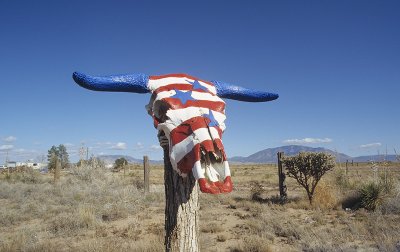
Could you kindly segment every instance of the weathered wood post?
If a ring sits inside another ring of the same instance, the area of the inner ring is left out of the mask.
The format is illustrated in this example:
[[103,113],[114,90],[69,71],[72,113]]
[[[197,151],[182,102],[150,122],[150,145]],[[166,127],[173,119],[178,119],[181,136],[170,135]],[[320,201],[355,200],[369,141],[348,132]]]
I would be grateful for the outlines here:
[[173,169],[170,162],[168,146],[164,146],[164,171],[165,193],[166,202],[165,211],[165,250],[168,251],[193,252],[199,251],[199,243],[198,239],[199,227],[199,191],[196,180],[190,172],[187,177],[183,178]]
[[280,199],[282,202],[286,201],[287,197],[287,188],[285,182],[286,175],[284,166],[282,164],[282,158],[284,153],[283,152],[279,152],[277,153],[278,159],[278,169],[279,183]]
[[144,174],[144,189],[145,193],[149,193],[150,189],[150,181],[149,183],[150,172],[149,161],[148,156],[144,156],[143,158]]
[[349,162],[350,161],[346,160],[346,165],[345,174],[347,177],[348,173],[348,166]]
[[54,179],[54,183],[57,183],[60,179],[60,173],[61,167],[60,167],[61,165],[59,160],[58,157],[54,157],[55,159],[55,164]]

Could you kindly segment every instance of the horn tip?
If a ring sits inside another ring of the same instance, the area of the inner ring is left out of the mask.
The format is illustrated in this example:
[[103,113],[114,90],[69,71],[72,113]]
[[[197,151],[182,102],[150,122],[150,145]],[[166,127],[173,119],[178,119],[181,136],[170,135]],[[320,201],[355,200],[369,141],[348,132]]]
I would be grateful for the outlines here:
[[74,80],[77,84],[82,85],[84,84],[84,80],[86,75],[80,72],[75,71],[72,76]]

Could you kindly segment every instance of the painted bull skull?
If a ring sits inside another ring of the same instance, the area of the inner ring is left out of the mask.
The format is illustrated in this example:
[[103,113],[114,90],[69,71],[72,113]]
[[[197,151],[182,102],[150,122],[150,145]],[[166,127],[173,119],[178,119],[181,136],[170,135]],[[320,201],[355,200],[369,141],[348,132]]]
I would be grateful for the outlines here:
[[185,177],[191,172],[198,181],[201,192],[213,194],[231,192],[233,188],[229,166],[221,139],[225,128],[225,102],[220,98],[227,98],[241,101],[256,102],[270,101],[278,98],[277,94],[251,90],[217,81],[206,81],[184,74],[173,74],[161,76],[149,76],[142,74],[118,75],[95,77],[75,72],[72,77],[79,85],[90,90],[118,92],[152,93],[150,101],[146,108],[149,114],[153,117],[155,126],[159,132],[160,144],[166,142],[169,148],[169,155],[172,166],[181,176]]

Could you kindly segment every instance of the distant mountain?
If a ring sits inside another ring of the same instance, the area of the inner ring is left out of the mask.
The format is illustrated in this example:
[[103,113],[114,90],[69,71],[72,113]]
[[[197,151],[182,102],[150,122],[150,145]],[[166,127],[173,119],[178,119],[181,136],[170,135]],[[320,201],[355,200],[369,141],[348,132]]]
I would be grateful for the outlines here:
[[393,162],[398,160],[396,160],[396,155],[373,155],[369,156],[361,156],[352,158],[354,162],[368,162],[373,161],[380,162],[386,160],[384,161],[389,161]]
[[[98,158],[107,164],[114,164],[116,159],[120,158],[124,158],[129,162],[127,163],[136,164],[141,164],[143,163],[143,159],[139,159],[126,155],[102,155],[98,156]],[[161,160],[149,160],[150,164],[163,164],[163,161]]]
[[[300,152],[323,152],[331,154],[336,157],[336,162],[346,162],[346,160],[357,162],[381,161],[386,160],[391,162],[396,161],[396,155],[378,155],[366,156],[352,157],[345,154],[336,152],[329,149],[324,148],[320,147],[316,148],[298,145],[288,145],[274,148],[270,148],[259,151],[247,157],[237,156],[229,158],[228,161],[235,163],[277,163],[277,152],[284,152],[288,156],[296,155]],[[128,163],[137,164],[142,164],[144,159],[139,159],[126,155],[102,155],[97,157],[106,163],[110,165],[114,164],[115,160],[122,157],[126,159]],[[150,164],[163,164],[163,160],[150,160]]]
[[236,156],[228,159],[232,162],[247,163],[277,163],[277,152],[284,152],[286,156],[296,155],[300,152],[323,152],[331,154],[335,156],[337,162],[345,162],[345,160],[350,160],[353,158],[343,153],[338,153],[328,149],[320,147],[316,148],[298,145],[291,145],[287,146],[283,146],[275,148],[270,148],[262,150],[251,155],[247,157]]

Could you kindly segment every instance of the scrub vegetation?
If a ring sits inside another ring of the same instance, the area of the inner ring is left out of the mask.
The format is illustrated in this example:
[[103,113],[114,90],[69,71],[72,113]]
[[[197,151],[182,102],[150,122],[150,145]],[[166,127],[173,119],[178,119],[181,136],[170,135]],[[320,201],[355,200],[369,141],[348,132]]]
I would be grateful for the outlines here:
[[[232,165],[234,190],[231,194],[216,195],[200,194],[200,242],[202,251],[380,251],[395,251],[400,249],[400,163],[374,164],[374,170],[369,163],[349,166],[347,173],[343,164],[336,164],[335,168],[327,172],[316,187],[311,205],[303,187],[293,178],[287,178],[288,198],[283,205],[279,199],[278,174],[276,165]],[[37,171],[25,169],[9,173],[0,173],[0,251],[164,251],[164,207],[163,166],[152,166],[150,176],[150,193],[145,194],[143,190],[143,169],[141,165],[128,165],[124,171],[117,172],[105,169],[100,165],[88,162],[78,167],[72,165],[62,171],[60,180],[54,184],[53,174],[41,174]]]

